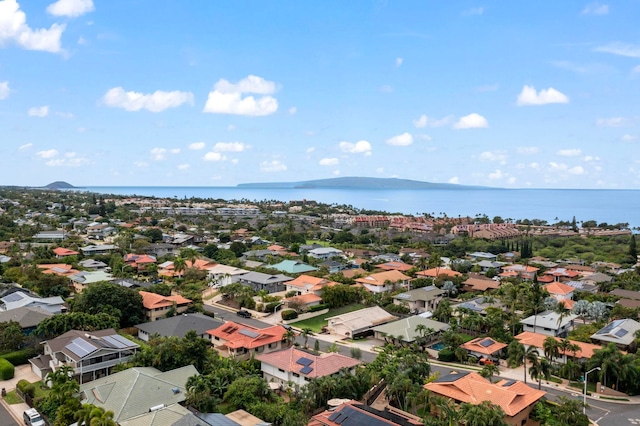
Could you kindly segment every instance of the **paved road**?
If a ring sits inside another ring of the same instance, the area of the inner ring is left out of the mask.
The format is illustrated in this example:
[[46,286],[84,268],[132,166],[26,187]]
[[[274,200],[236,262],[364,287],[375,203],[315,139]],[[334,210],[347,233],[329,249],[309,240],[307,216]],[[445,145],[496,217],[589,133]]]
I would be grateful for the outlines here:
[[264,328],[269,327],[272,325],[252,318],[247,318],[241,317],[236,315],[235,311],[233,312],[214,306],[206,304],[204,306],[204,310],[211,313],[214,313],[216,318],[227,321],[235,321],[233,322],[249,325],[258,328]]
[[20,426],[16,423],[11,415],[1,403],[0,406],[0,426]]

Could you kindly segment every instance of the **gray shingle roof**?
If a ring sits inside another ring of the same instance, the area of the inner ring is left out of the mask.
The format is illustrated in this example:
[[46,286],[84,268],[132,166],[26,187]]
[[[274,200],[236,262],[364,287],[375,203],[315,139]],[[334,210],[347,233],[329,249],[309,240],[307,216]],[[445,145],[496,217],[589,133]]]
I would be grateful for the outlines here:
[[37,307],[22,307],[3,312],[0,312],[0,323],[2,322],[15,321],[19,323],[22,328],[28,328],[37,326],[41,321],[54,315],[53,313]]
[[373,328],[373,331],[395,336],[402,336],[402,340],[406,342],[411,342],[415,341],[417,337],[420,337],[420,333],[415,332],[418,325],[423,325],[429,329],[433,329],[436,332],[443,331],[449,329],[451,325],[426,318],[415,316],[407,318],[382,325]]
[[444,291],[434,286],[427,286],[429,287],[424,287],[397,294],[393,298],[395,299],[409,302],[418,301],[429,301],[435,299],[445,293]]
[[191,314],[185,314],[137,325],[136,328],[145,332],[150,335],[157,334],[162,337],[167,336],[184,337],[188,331],[193,330],[199,335],[205,334],[207,330],[216,329],[224,323],[221,321],[199,313],[193,313]]

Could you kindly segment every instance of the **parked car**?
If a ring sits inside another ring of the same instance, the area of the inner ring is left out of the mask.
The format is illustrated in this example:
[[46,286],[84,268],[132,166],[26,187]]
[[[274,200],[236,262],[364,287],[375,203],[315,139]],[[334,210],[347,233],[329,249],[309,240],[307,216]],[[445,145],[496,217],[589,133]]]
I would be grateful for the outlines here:
[[490,359],[485,358],[481,358],[478,362],[482,365],[495,365],[495,362]]
[[236,315],[244,318],[250,318],[252,317],[251,313],[245,310],[239,310]]
[[44,420],[35,408],[31,408],[23,412],[23,418],[25,426],[45,426]]

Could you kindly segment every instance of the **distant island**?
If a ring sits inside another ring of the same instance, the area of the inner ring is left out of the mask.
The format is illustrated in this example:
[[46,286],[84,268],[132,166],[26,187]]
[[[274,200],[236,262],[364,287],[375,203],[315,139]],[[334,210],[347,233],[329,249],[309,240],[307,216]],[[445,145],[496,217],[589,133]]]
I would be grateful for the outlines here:
[[411,190],[420,189],[445,189],[450,190],[461,189],[494,189],[489,187],[464,185],[444,183],[436,183],[394,178],[353,177],[339,177],[334,178],[294,182],[247,183],[239,184],[236,187],[253,188],[348,188],[371,189],[407,189]]
[[55,181],[43,187],[43,188],[50,189],[72,189],[76,188],[76,187],[66,182],[62,181]]

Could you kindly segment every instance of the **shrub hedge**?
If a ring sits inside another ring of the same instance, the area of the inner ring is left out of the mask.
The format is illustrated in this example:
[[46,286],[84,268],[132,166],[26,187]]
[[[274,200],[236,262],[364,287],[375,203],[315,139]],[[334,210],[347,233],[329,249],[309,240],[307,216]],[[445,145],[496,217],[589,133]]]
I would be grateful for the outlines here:
[[281,313],[282,319],[285,320],[290,320],[298,318],[298,313],[294,310],[283,310]]
[[445,362],[451,362],[456,360],[454,352],[451,349],[445,348],[438,352],[438,360]]
[[23,349],[5,354],[0,357],[5,359],[15,366],[27,364],[29,359],[33,357],[37,354],[35,350],[28,348]]
[[14,366],[10,362],[3,358],[0,358],[0,380],[9,380],[13,378],[14,376]]
[[328,308],[328,305],[326,304],[321,304],[317,305],[311,306],[309,308],[309,312],[316,312]]

